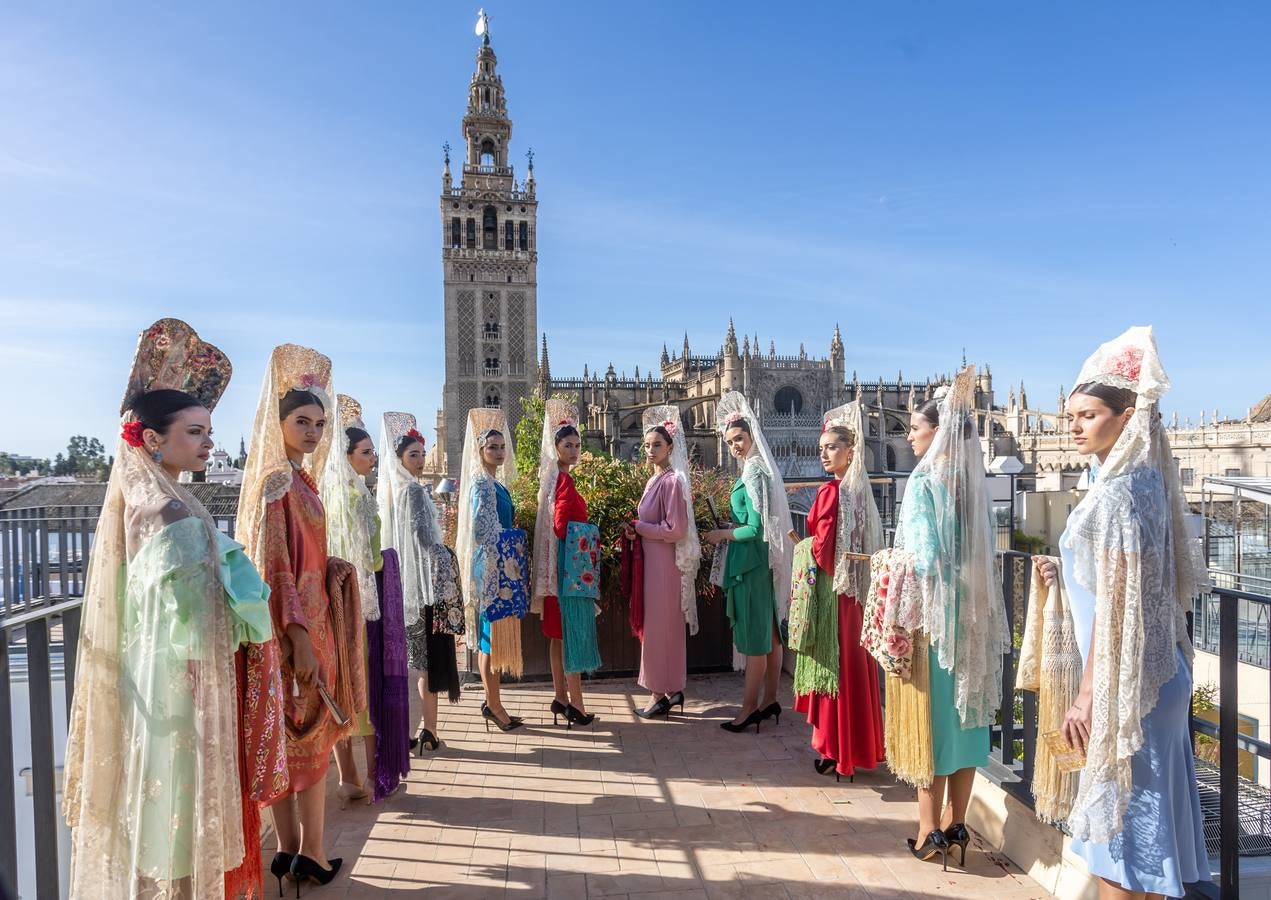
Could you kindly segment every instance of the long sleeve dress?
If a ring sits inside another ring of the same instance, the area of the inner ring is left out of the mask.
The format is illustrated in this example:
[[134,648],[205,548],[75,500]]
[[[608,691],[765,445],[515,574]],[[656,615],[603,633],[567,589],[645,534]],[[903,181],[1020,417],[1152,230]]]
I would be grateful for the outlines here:
[[863,608],[857,597],[833,593],[833,579],[838,522],[840,481],[836,479],[826,483],[819,489],[807,517],[808,532],[812,539],[812,554],[818,568],[815,603],[838,603],[838,695],[823,693],[802,694],[796,697],[795,709],[806,716],[813,729],[811,746],[825,758],[836,760],[837,772],[851,776],[857,768],[874,769],[885,759],[885,753],[877,665],[861,644]]
[[[990,746],[988,727],[963,728],[956,706],[953,673],[940,666],[936,650],[928,647],[929,673],[929,695],[934,775],[945,776],[965,768],[978,767],[987,763]],[[956,580],[957,575],[939,552],[939,527],[936,510],[950,507],[947,502],[937,503],[935,492],[945,490],[925,472],[920,471],[911,476],[902,508],[902,523],[908,542],[905,547],[913,553],[915,572],[921,576],[939,577],[947,581]]]
[[686,684],[686,623],[681,604],[681,574],[676,564],[676,545],[688,532],[687,509],[680,480],[674,471],[668,468],[650,478],[646,484],[638,509],[638,519],[634,527],[641,540],[643,557],[644,627],[638,685],[655,694],[671,694],[683,690]]
[[[316,487],[306,472],[295,469],[288,494],[266,506],[263,529],[265,578],[271,589],[270,606],[275,631],[282,640],[289,625],[299,625],[307,630],[318,665],[318,676],[330,692],[335,684],[337,665],[334,629],[326,585],[327,561],[324,509]],[[290,656],[283,661],[282,676],[287,733],[287,751],[291,792],[299,792],[323,781],[333,745],[348,732],[335,721],[315,686],[300,686],[298,694],[292,690],[294,677]]]
[[[479,586],[482,582],[487,556],[498,562],[497,545],[500,530],[514,528],[515,506],[509,491],[501,482],[491,478],[494,484],[495,510],[485,509],[484,492],[480,483],[472,484],[473,536],[474,549],[472,557],[472,583]],[[480,606],[480,597],[474,599],[480,612],[478,627],[478,650],[488,655],[491,651],[491,623]]]
[[[1105,844],[1072,839],[1072,851],[1085,860],[1090,873],[1134,890],[1181,898],[1185,893],[1185,884],[1211,879],[1189,731],[1192,674],[1182,645],[1175,645],[1177,673],[1160,688],[1156,705],[1142,721],[1143,745],[1131,760],[1131,794],[1121,833]],[[1144,584],[1171,588],[1154,599],[1144,592],[1144,602],[1173,603],[1172,555],[1167,538],[1152,540],[1154,529],[1142,528]],[[1097,597],[1074,578],[1066,578],[1074,629],[1083,664],[1090,656]],[[1134,509],[1151,509],[1162,522],[1167,501],[1159,473],[1146,469],[1129,476]],[[1079,563],[1066,530],[1059,542],[1064,571],[1078,572]],[[1154,565],[1162,574],[1154,579],[1145,573]]]
[[[199,755],[216,750],[203,745],[192,690],[192,675],[217,644],[231,653],[241,644],[268,648],[272,640],[266,588],[238,545],[217,531],[217,557],[209,557],[208,528],[200,518],[189,516],[170,523],[144,544],[128,563],[122,606],[121,675],[125,686],[128,744],[141,768],[136,777],[137,794],[126,797],[119,813],[135,823],[132,863],[140,875],[164,883],[194,876],[194,859],[205,854],[195,844],[217,836],[196,834],[196,800],[241,793],[241,784],[218,785],[216,794],[198,786],[204,775]],[[219,566],[232,634],[217,636],[200,633],[198,623],[205,618],[197,608],[206,595],[203,585],[214,576],[213,566]],[[274,772],[266,771],[265,784],[275,783],[280,756],[274,752]],[[227,821],[223,828],[240,827],[238,821]]]
[[749,656],[765,655],[771,651],[773,627],[779,627],[767,542],[764,538],[764,524],[758,509],[753,506],[743,479],[739,479],[733,486],[730,497],[731,515],[736,526],[732,531],[725,566],[726,611],[733,628],[734,646],[739,653]]

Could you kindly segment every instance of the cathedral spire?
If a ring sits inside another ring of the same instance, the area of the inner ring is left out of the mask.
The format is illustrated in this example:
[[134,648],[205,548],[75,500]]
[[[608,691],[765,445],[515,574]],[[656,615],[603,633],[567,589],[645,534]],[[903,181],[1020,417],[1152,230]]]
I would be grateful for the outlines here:
[[835,323],[834,333],[831,344],[831,357],[841,356],[844,350],[840,329],[838,323]]
[[685,332],[683,346],[683,359],[686,366],[690,355],[690,347],[687,332]]
[[661,363],[664,367],[670,363],[670,358],[667,345],[664,341],[662,350],[661,359]]
[[733,320],[730,316],[723,352],[726,356],[734,358],[738,357],[738,345]]
[[541,397],[545,399],[549,396],[551,380],[548,346],[546,333],[542,333],[542,342],[541,357],[539,365],[539,392]]

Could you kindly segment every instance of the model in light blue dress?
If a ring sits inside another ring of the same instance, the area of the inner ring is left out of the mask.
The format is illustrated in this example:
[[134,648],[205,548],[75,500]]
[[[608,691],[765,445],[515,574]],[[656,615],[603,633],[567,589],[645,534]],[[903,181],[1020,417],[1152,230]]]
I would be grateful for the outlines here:
[[[962,769],[982,766],[987,763],[990,749],[990,736],[988,727],[963,728],[956,705],[953,673],[939,665],[937,650],[928,647],[931,726],[934,776],[948,776]],[[949,509],[953,505],[947,502],[937,503],[936,492],[944,493],[944,488],[924,471],[917,471],[910,479],[902,509],[907,549],[913,554],[915,571],[922,576],[936,575],[950,581],[955,579],[948,560],[942,558],[938,548],[937,509]],[[945,528],[956,527],[956,522],[943,524]]]
[[[1133,890],[1179,897],[1185,894],[1185,884],[1211,880],[1189,730],[1192,677],[1182,646],[1176,647],[1177,673],[1161,687],[1156,705],[1142,721],[1143,746],[1131,761],[1132,791],[1125,815],[1123,831],[1106,844],[1072,840],[1072,850],[1085,860],[1090,873]],[[1073,578],[1066,579],[1075,633],[1084,663],[1089,656],[1096,605],[1096,597]],[[1130,475],[1135,501],[1166,503],[1164,489],[1159,473],[1146,467]],[[1076,571],[1077,561],[1066,530],[1059,543],[1065,572]],[[1173,602],[1172,598],[1163,598],[1158,602]],[[1166,547],[1165,559],[1172,558]]]

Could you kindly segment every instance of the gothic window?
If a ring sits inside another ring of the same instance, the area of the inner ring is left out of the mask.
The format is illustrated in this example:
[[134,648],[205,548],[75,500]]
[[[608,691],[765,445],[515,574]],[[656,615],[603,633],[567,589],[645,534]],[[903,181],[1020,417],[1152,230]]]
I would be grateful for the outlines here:
[[894,447],[889,444],[886,447],[886,463],[887,471],[896,471],[896,452]]
[[780,389],[774,399],[774,405],[776,412],[786,415],[792,415],[801,413],[803,406],[803,397],[796,388],[788,386]]
[[497,213],[496,208],[492,205],[487,205],[483,211],[483,247],[486,249],[497,249]]
[[[485,166],[495,166],[495,153],[496,149],[493,141],[489,139],[482,140],[480,151],[480,165]],[[486,102],[489,102],[488,88],[486,94]]]
[[523,251],[528,251],[528,223],[522,220],[519,224],[519,249]]
[[457,249],[462,246],[462,227],[460,217],[452,217],[451,222],[451,244],[452,248]]
[[484,400],[484,406],[492,408],[497,408],[501,406],[501,401],[498,387],[492,386],[486,389]]
[[514,224],[510,219],[505,222],[505,250],[515,250]]
[[466,243],[468,249],[476,249],[476,228],[475,219],[468,217],[466,224]]

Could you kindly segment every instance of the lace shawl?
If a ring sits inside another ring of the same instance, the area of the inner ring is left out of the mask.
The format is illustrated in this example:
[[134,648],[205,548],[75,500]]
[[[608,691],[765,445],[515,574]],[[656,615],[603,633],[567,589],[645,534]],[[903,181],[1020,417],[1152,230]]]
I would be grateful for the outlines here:
[[788,616],[793,559],[792,522],[783,479],[756,415],[743,395],[732,390],[725,394],[716,405],[717,427],[722,435],[738,419],[745,419],[750,428],[754,445],[743,467],[742,478],[752,505],[759,512],[762,519],[780,620]]
[[533,578],[532,583],[532,611],[541,614],[544,597],[558,595],[558,568],[557,561],[558,545],[554,527],[556,499],[555,494],[560,472],[558,455],[554,438],[556,431],[565,423],[577,426],[578,414],[574,404],[558,399],[547,399],[545,405],[540,451],[538,501],[532,549]]
[[354,471],[346,451],[345,429],[351,426],[364,427],[360,417],[360,404],[341,393],[337,398],[338,419],[328,424],[335,432],[322,474],[320,493],[326,515],[328,554],[352,563],[356,568],[362,619],[372,621],[380,619],[372,536],[377,526],[378,513],[375,500],[363,478]]
[[415,417],[407,413],[389,412],[383,415],[380,440],[383,457],[380,466],[378,501],[383,531],[382,543],[398,552],[402,586],[404,621],[407,628],[415,625],[421,617],[423,608],[434,604],[434,548],[441,540],[435,505],[423,485],[405,469],[395,452],[397,441],[416,425]]
[[1186,632],[1186,614],[1196,593],[1209,583],[1198,545],[1187,537],[1185,526],[1186,505],[1177,481],[1176,465],[1156,405],[1170,385],[1158,355],[1151,327],[1135,327],[1100,347],[1084,364],[1076,384],[1097,383],[1136,391],[1136,409],[1095,477],[1090,490],[1069,517],[1065,545],[1075,560],[1071,577],[1095,595],[1094,693],[1087,761],[1069,823],[1074,837],[1105,843],[1122,831],[1131,789],[1131,758],[1143,745],[1142,719],[1155,707],[1161,687],[1177,673],[1176,647],[1181,647],[1190,663],[1192,648]]
[[648,408],[642,416],[642,426],[646,432],[659,424],[672,434],[670,465],[676,476],[680,501],[686,505],[686,533],[675,545],[675,563],[681,577],[681,610],[691,635],[697,635],[699,628],[696,580],[701,558],[701,549],[694,508],[688,452],[688,440],[684,434],[679,408],[673,405],[662,405]]
[[955,702],[963,729],[991,725],[1001,705],[1003,656],[1012,647],[995,555],[995,528],[974,412],[975,367],[967,366],[939,405],[940,426],[906,486],[894,545],[901,554],[892,566],[912,567],[912,575],[919,590],[903,592],[897,622],[902,628],[925,631],[940,666],[953,675]]
[[852,460],[839,485],[838,510],[833,581],[834,593],[863,600],[869,585],[869,561],[849,559],[851,553],[871,555],[884,546],[883,526],[866,470],[864,448],[865,426],[860,400],[827,412],[823,419],[824,427],[839,426],[847,428],[855,437]]

